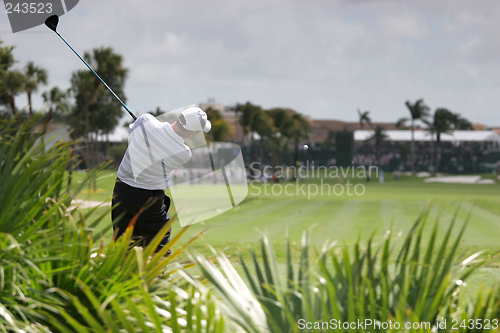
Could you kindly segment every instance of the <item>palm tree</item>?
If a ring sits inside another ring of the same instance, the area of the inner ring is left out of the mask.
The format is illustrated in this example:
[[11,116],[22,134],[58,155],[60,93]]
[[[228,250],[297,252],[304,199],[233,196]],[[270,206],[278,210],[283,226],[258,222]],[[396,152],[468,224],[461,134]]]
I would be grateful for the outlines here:
[[[71,91],[75,98],[76,104],[73,114],[72,125],[74,127],[73,136],[76,138],[83,136],[87,138],[87,145],[83,155],[86,163],[87,168],[92,167],[95,161],[91,160],[91,156],[97,156],[96,139],[98,132],[106,134],[113,130],[118,124],[120,118],[123,114],[120,104],[116,102],[97,77],[87,70],[83,70],[73,73],[71,81]],[[128,75],[128,69],[124,67],[122,56],[114,52],[113,48],[107,47],[101,47],[85,53],[84,57],[87,63],[94,68],[97,73],[125,103],[126,99],[124,92],[125,81]],[[68,182],[71,183],[71,174]]]
[[406,117],[402,117],[404,118],[401,118],[397,121],[395,126],[396,126],[397,129],[408,129],[408,126],[407,128],[406,123],[409,119]]
[[[254,105],[249,102],[245,103],[247,104],[242,105],[238,104],[237,109],[240,114],[239,122],[243,129],[243,134],[240,145],[243,146],[245,137],[249,134],[253,132],[254,121],[256,114],[262,111],[261,106]],[[252,135],[252,152],[253,148],[254,141]]]
[[439,163],[439,155],[441,140],[441,135],[450,131],[453,127],[454,114],[450,111],[444,108],[438,108],[435,112],[432,121],[425,121],[428,126],[428,130],[433,136],[435,135],[434,163],[433,175],[436,175],[438,169]]
[[48,91],[45,92],[41,95],[44,101],[47,105],[49,112],[53,115],[57,115],[61,116],[67,114],[70,108],[68,99],[68,93],[61,90],[57,86]]
[[292,130],[294,125],[294,120],[290,114],[287,109],[281,108],[274,108],[266,112],[272,117],[274,125],[274,132],[270,140],[272,146],[273,152],[272,166],[274,171],[275,166],[282,164],[283,153],[288,149],[288,145],[290,138],[292,134]]
[[14,65],[15,61],[13,53],[14,46],[2,46],[3,42],[0,38],[0,105],[5,105],[7,112],[11,112],[16,120],[19,122],[16,105],[15,104],[15,96],[19,94],[22,90],[22,84],[23,78],[22,73],[16,70],[11,70],[11,67]]
[[419,99],[412,105],[410,101],[406,101],[405,103],[410,113],[411,117],[411,169],[412,175],[415,171],[414,169],[415,159],[414,135],[414,124],[416,120],[425,120],[429,115],[429,107],[424,104],[423,99]]
[[32,104],[32,93],[37,91],[40,84],[47,84],[47,79],[48,77],[46,69],[37,66],[31,61],[27,63],[24,69],[24,89],[27,95],[28,103],[28,108],[30,117],[34,116],[33,115]]
[[4,69],[5,70],[7,69],[14,64],[14,60],[12,52],[12,50],[16,47],[12,46],[1,46],[4,42],[0,39],[0,69]]
[[369,115],[370,111],[366,111],[362,112],[358,109],[357,112],[359,117],[359,121],[361,128],[363,128],[365,123],[366,123],[371,126],[371,119]]
[[3,76],[1,81],[0,92],[0,103],[7,105],[15,119],[19,120],[18,116],[18,111],[15,102],[15,97],[20,94],[23,90],[23,86],[24,76],[20,71],[16,70],[10,70],[8,71],[4,71]]
[[49,121],[54,117],[61,118],[68,114],[70,109],[70,105],[67,97],[67,93],[61,91],[57,86],[48,91],[44,92],[42,95],[45,104],[47,105],[48,111],[45,117],[44,123],[42,129],[42,135],[45,134]]
[[[91,72],[84,70],[73,73],[71,81],[72,85],[71,89],[76,101],[73,123],[75,129],[74,134],[76,137],[81,136],[88,136],[89,132],[95,132],[98,130],[105,132],[112,130],[117,124],[119,119],[123,113],[120,105],[116,102],[98,79]],[[117,95],[121,96],[122,100],[126,101],[124,94],[125,81],[128,75],[128,69],[123,66],[123,59],[121,55],[114,53],[113,49],[108,47],[101,47],[85,53],[84,58],[96,71],[99,75],[112,89]],[[83,119],[83,127],[81,123]]]
[[[13,54],[13,52],[14,46],[1,46],[4,42],[0,39],[0,87],[1,89],[4,85],[4,78],[7,72],[10,68],[10,67],[14,65],[15,61]],[[0,91],[0,99],[1,101],[2,97],[4,91],[2,88]]]
[[473,127],[471,122],[467,119],[463,117],[461,117],[460,113],[454,113],[453,112],[451,121],[454,129],[459,130],[473,130]]
[[[13,49],[16,47],[12,46],[2,46],[3,42],[0,38],[0,73],[2,73],[7,70],[14,65],[15,61],[13,54]],[[2,76],[0,76],[0,81],[2,78]]]
[[380,147],[383,141],[387,141],[388,137],[383,127],[379,125],[377,125],[374,130],[372,135],[366,140],[370,141],[370,140],[374,141],[376,152],[377,166],[380,167]]

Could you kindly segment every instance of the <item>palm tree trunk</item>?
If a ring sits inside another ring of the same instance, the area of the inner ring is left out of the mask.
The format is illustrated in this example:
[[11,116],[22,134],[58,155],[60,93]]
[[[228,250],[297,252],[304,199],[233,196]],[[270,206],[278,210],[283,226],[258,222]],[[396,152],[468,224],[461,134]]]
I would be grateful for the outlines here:
[[51,107],[45,116],[44,121],[44,127],[42,127],[42,136],[46,134],[46,132],[48,125],[51,120],[53,116],[53,112]]
[[11,111],[13,115],[17,122],[19,122],[17,109],[15,105],[15,100],[13,95],[10,95],[8,98],[8,102],[11,109]]
[[414,174],[415,172],[414,168],[415,160],[415,154],[414,135],[414,121],[412,117],[411,132],[411,173]]
[[[68,178],[68,193],[71,189],[72,179],[73,166],[74,152],[76,148],[76,147],[75,143],[69,147],[71,149],[70,158],[68,165],[68,169],[69,173]],[[79,135],[78,131],[82,116],[82,112],[79,112],[77,116],[75,121],[73,135],[75,140],[78,140],[78,135]]]
[[29,115],[31,119],[33,117],[32,102],[31,94],[31,90],[28,90],[27,93],[28,104],[29,110]]
[[41,137],[42,146],[44,143],[44,139],[47,132],[48,126],[49,123],[52,117],[52,110],[49,110],[49,111],[45,117],[44,121],[41,128],[41,134],[40,139]]
[[91,144],[90,146],[91,141],[89,133],[90,131],[90,119],[89,110],[90,106],[94,101],[100,83],[96,79],[94,83],[94,88],[89,96],[88,100],[87,100],[82,109],[85,119],[85,132],[84,132],[87,137],[85,148],[83,154],[82,154],[86,163],[86,167],[89,171],[92,168],[90,159],[91,149]]

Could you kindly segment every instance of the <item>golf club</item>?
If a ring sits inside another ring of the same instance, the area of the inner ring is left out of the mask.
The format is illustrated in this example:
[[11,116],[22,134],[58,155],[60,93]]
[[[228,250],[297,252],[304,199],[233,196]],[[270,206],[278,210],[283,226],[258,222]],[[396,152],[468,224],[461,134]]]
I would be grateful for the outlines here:
[[68,46],[85,64],[95,75],[104,85],[121,104],[132,117],[135,121],[137,118],[129,109],[124,103],[112,90],[90,66],[73,48],[57,31],[57,27],[59,20],[59,19],[58,15],[52,15],[45,20],[45,25],[57,34]]

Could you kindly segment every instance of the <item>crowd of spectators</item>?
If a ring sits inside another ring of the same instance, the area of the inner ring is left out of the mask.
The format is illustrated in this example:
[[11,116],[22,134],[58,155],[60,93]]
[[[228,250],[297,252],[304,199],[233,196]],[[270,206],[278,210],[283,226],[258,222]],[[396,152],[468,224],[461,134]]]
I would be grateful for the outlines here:
[[[381,160],[377,162],[377,154],[375,148],[371,145],[364,143],[358,143],[355,148],[355,152],[353,161],[355,166],[367,166],[376,165],[388,171],[408,171],[411,167],[411,151],[410,144],[401,144],[388,142],[381,145],[379,155]],[[450,171],[467,171],[464,169],[476,169],[478,158],[484,150],[488,149],[487,143],[463,143],[456,144],[449,142],[442,142],[438,156],[440,163],[440,169],[444,168]],[[415,142],[415,171],[428,171],[433,169],[434,163],[434,144],[430,142],[428,143],[423,143]]]

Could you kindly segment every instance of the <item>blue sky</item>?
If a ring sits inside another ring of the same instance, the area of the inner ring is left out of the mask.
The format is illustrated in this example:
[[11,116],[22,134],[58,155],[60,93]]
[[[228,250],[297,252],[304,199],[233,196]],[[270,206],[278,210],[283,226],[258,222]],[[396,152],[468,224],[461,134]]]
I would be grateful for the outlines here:
[[[138,114],[160,107],[168,110],[214,98],[225,105],[250,101],[265,108],[289,107],[315,118],[357,120],[357,109],[370,110],[373,121],[394,121],[408,114],[403,102],[423,98],[431,108],[446,107],[476,122],[499,127],[498,110],[500,103],[500,2],[479,0],[472,1],[454,0],[379,0],[362,1],[356,0],[257,0],[253,1],[227,0],[197,1],[145,0],[85,0],[60,19],[59,32],[81,53],[99,46],[111,46],[123,56],[130,73],[126,87],[127,105]],[[0,13],[0,36],[6,45],[16,45],[15,55],[20,67],[29,60],[47,68],[50,76],[49,88],[56,85],[67,89],[72,71],[85,67],[58,38],[45,27],[36,27],[26,32],[11,34],[6,13]]]

